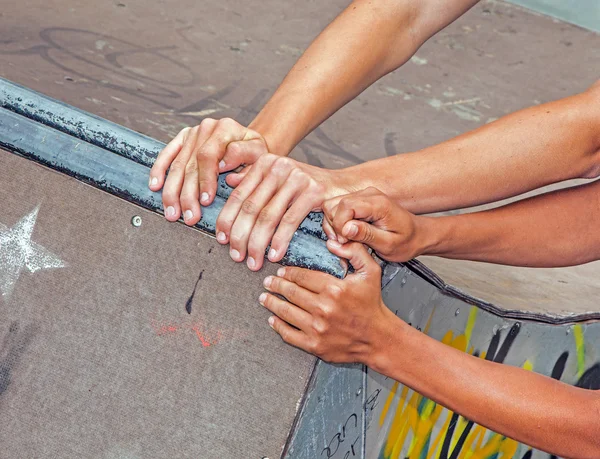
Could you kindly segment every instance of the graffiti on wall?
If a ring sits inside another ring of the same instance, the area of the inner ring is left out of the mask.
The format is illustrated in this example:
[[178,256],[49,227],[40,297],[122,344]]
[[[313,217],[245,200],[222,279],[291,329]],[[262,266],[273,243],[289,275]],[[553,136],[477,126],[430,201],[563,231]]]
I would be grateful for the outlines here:
[[[535,450],[512,439],[489,430],[449,410],[398,382],[393,382],[390,390],[375,389],[368,398],[365,409],[373,413],[372,425],[385,435],[378,452],[378,459],[402,458],[417,459],[530,459],[534,457],[555,458],[550,455]],[[525,359],[519,366],[528,371],[537,371],[558,380],[565,378],[565,382],[587,389],[600,389],[600,362],[586,363],[584,331],[590,325],[577,324],[558,327],[570,335],[569,346],[558,353],[551,368],[536,369],[534,359]],[[447,330],[441,341],[445,344],[472,355],[492,362],[505,363],[508,355],[526,325],[515,320],[505,331],[498,329],[493,330],[487,348],[477,349],[470,343],[480,309],[472,305],[463,333]],[[431,326],[431,317],[422,331],[428,334]],[[575,375],[568,374],[567,367],[573,368]]]

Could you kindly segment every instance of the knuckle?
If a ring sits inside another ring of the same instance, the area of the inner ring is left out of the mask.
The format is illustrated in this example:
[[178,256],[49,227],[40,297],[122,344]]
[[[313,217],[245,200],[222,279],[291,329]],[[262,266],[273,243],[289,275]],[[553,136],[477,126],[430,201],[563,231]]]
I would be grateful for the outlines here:
[[243,196],[241,191],[237,188],[231,191],[228,201],[234,203],[238,204],[244,201],[244,196]]
[[[361,226],[362,228],[362,238],[361,236],[362,241],[367,243],[372,243],[374,239],[374,234],[370,225],[366,224],[368,225],[360,225],[359,229]],[[360,235],[360,230],[359,233]]]
[[171,163],[170,168],[170,172],[179,171],[180,171],[184,170],[187,164],[187,163],[182,160],[178,158],[177,158]]
[[283,288],[283,295],[290,298],[295,297],[298,292],[298,287],[294,284],[288,284],[284,290]]
[[295,167],[291,170],[290,174],[290,178],[295,180],[297,181],[301,181],[307,179],[308,177],[306,173],[297,167]]
[[232,232],[232,234],[230,236],[230,245],[233,247],[239,247],[242,245],[243,239],[237,232]]
[[295,225],[300,223],[298,220],[297,216],[292,213],[293,212],[287,211],[281,219],[281,222],[286,225]]
[[293,280],[296,282],[303,283],[306,281],[307,277],[307,273],[305,270],[299,269],[294,269],[292,272]]
[[241,210],[244,214],[251,215],[253,216],[258,214],[260,210],[260,209],[259,205],[252,200],[251,199],[247,199],[242,203]]
[[318,355],[320,354],[322,350],[322,346],[319,341],[313,339],[309,342],[307,346],[307,350],[312,354]]
[[225,127],[228,127],[233,126],[238,124],[237,122],[230,117],[224,117],[219,120],[219,124]]
[[271,222],[274,220],[275,216],[272,211],[272,210],[267,207],[264,207],[258,214],[257,219],[257,223],[262,226],[270,226]]
[[276,329],[280,335],[283,340],[287,342],[289,341],[290,337],[288,329],[284,328],[282,328],[277,325],[277,327]]
[[282,248],[286,246],[289,242],[289,239],[287,239],[283,236],[277,234],[273,237],[272,242],[272,247],[277,248]]
[[315,320],[314,325],[313,323],[313,328],[318,335],[324,335],[329,331],[330,327],[328,322],[324,320]]
[[197,127],[201,129],[213,128],[217,121],[215,119],[211,118],[204,118]]
[[326,285],[326,292],[329,297],[335,300],[340,299],[343,294],[343,287],[337,284],[333,283]]
[[185,167],[185,173],[186,175],[190,175],[195,173],[198,172],[198,163],[195,161],[188,161],[188,162]]

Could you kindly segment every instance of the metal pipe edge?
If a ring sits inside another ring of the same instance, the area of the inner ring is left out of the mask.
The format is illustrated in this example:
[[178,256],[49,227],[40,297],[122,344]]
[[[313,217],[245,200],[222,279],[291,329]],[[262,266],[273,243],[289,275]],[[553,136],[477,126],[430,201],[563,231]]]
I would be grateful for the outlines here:
[[[91,143],[50,126],[34,118],[30,118],[5,108],[0,108],[0,147],[18,155],[29,159],[135,204],[152,211],[163,213],[163,206],[160,192],[152,192],[148,187],[149,167],[145,165]],[[319,270],[340,278],[344,277],[346,272],[338,257],[329,252],[323,239],[315,236],[309,231],[298,230],[294,235],[287,252],[280,264]],[[214,235],[216,220],[226,200],[225,196],[217,196],[212,204],[202,209],[203,215],[196,228]],[[81,129],[84,133],[86,125],[82,121]]]
[[[71,136],[150,168],[153,164],[159,152],[164,148],[165,144],[159,141],[115,123],[102,118],[0,77],[0,107],[67,134]],[[327,239],[321,227],[322,219],[322,213],[311,212],[300,225],[299,230],[323,240]],[[217,195],[227,200],[231,192],[231,188],[226,183],[225,179],[228,173],[219,175]]]

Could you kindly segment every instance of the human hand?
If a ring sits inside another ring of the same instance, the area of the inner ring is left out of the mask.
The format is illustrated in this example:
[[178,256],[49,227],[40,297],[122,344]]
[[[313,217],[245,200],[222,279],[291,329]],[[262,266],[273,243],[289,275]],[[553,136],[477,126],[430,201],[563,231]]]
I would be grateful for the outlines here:
[[325,218],[323,222],[324,229],[327,234],[333,232],[337,241],[343,244],[349,240],[363,243],[371,247],[379,256],[388,261],[403,262],[422,254],[424,248],[422,240],[426,232],[423,223],[423,217],[416,216],[406,210],[395,203],[387,196],[375,188],[371,187],[364,190],[328,200],[324,203],[323,208]]
[[[321,272],[295,267],[281,267],[276,275],[265,278],[264,286],[271,293],[263,293],[259,298],[259,302],[275,315],[268,319],[270,326],[288,343],[330,362],[341,363],[359,362],[372,366],[384,355],[387,344],[394,333],[393,328],[399,320],[384,304],[381,295],[381,269],[361,243],[350,243],[343,245],[331,240],[327,242],[330,252],[349,260],[355,271],[342,280]],[[277,295],[285,297],[281,300]]]
[[[218,120],[206,118],[197,126],[184,128],[159,154],[150,172],[149,184],[150,190],[157,191],[163,188],[162,196],[165,216],[169,221],[177,221],[183,213],[184,222],[189,225],[195,225],[201,218],[200,202],[205,206],[211,204],[216,194],[218,174],[232,170],[243,164],[252,164],[263,154],[268,151],[267,143],[261,134],[245,127],[230,118],[225,118]],[[165,181],[165,175],[168,168],[169,172]]]
[[216,227],[217,241],[223,244],[230,243],[230,257],[237,262],[242,262],[248,255],[247,264],[251,270],[256,271],[262,267],[266,248],[272,243],[267,258],[273,262],[281,261],[295,232],[309,212],[320,210],[325,199],[348,192],[341,188],[339,176],[336,171],[327,170],[301,163],[286,157],[269,154],[262,154],[250,169],[238,174],[230,174],[227,178],[227,183],[235,187],[223,208],[217,220]]

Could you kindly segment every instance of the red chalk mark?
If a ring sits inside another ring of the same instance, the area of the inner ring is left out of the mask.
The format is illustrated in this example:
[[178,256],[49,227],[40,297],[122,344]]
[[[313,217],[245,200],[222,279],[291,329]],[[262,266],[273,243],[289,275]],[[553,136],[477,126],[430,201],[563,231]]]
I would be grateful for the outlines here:
[[211,343],[205,340],[197,326],[193,326],[192,329],[196,334],[198,338],[204,347],[208,347],[212,344]]
[[222,337],[222,333],[219,329],[214,332],[208,331],[202,322],[198,322],[190,324],[159,324],[156,320],[152,319],[151,321],[151,325],[155,332],[158,336],[171,335],[179,332],[183,330],[193,330],[203,347],[208,347],[218,343]]

